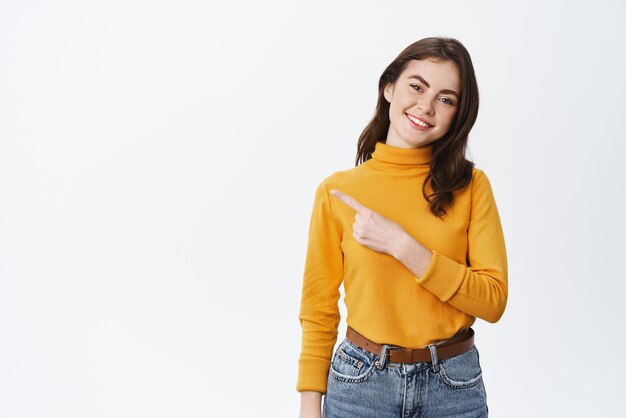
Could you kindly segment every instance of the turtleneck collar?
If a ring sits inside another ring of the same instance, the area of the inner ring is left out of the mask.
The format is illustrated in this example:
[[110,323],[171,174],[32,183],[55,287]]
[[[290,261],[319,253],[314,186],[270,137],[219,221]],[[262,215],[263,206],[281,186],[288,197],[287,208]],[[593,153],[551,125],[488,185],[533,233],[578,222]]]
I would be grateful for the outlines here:
[[428,166],[431,160],[434,145],[432,143],[420,148],[403,148],[390,145],[380,141],[375,143],[375,149],[372,154],[371,162],[378,166],[389,166],[387,165],[397,166],[397,168],[402,168],[406,165],[406,168],[422,165]]

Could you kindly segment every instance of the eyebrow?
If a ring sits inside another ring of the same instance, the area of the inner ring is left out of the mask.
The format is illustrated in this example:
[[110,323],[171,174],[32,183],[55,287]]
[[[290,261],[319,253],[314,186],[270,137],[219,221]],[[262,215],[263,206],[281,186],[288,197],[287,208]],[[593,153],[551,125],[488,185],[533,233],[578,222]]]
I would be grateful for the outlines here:
[[[423,78],[419,75],[411,75],[407,78],[414,78],[419,80],[429,88],[430,88],[430,84]],[[459,94],[453,90],[447,89],[443,89],[439,92],[446,94],[452,94],[456,96],[458,100],[459,98]]]

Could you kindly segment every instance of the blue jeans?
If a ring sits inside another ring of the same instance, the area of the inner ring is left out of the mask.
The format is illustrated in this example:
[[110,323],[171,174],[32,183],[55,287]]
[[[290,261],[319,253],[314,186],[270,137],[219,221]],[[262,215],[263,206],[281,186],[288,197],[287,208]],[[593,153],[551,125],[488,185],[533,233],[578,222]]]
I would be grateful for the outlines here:
[[333,356],[327,382],[327,390],[323,402],[323,418],[379,418],[488,417],[487,397],[482,377],[478,351],[475,344],[469,351],[439,361],[436,356],[435,346],[430,344],[432,362],[400,363],[385,361],[385,354],[391,345],[384,344],[380,356],[370,352],[356,345],[346,337],[337,348]]

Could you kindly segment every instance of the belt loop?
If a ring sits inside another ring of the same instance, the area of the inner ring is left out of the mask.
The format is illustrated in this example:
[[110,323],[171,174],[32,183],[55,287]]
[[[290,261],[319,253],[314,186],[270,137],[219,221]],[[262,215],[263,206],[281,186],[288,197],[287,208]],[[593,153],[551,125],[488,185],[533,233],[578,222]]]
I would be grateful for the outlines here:
[[389,345],[385,344],[383,344],[379,360],[378,369],[383,370],[385,366],[387,358],[388,353]]
[[439,372],[439,365],[438,361],[437,352],[435,344],[429,344],[428,347],[430,349],[434,372],[437,373]]

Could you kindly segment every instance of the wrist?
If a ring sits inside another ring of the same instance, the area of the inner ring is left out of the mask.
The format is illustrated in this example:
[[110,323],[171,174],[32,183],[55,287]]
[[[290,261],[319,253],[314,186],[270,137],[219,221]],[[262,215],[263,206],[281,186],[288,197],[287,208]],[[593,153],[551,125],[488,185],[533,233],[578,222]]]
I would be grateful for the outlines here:
[[403,231],[398,238],[393,243],[390,253],[393,257],[402,262],[406,259],[406,257],[415,252],[419,244],[410,234],[405,231]]

